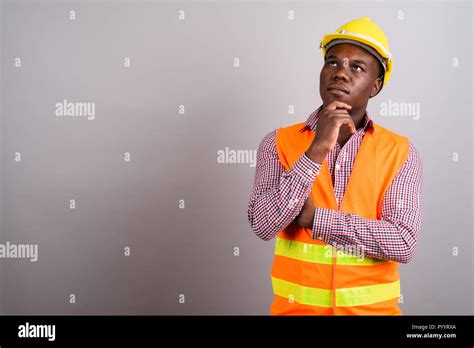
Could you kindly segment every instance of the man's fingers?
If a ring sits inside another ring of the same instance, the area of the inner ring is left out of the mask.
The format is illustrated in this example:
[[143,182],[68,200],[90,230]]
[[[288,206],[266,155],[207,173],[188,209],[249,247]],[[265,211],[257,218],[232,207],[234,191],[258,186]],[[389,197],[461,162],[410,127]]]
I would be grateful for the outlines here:
[[354,134],[356,131],[355,126],[352,119],[348,120],[341,121],[343,125],[347,125],[351,133]]
[[351,133],[355,133],[356,131],[354,123],[351,117],[347,111],[348,110],[344,110],[340,109],[342,110],[334,110],[330,112],[327,116],[329,119],[334,119],[337,124],[340,127],[345,124],[348,126],[351,131]]
[[354,133],[356,132],[355,125],[351,117],[346,115],[339,115],[335,117],[339,126],[340,127],[344,125],[346,125],[352,133]]
[[330,115],[332,117],[349,117],[350,119],[350,115],[346,109],[336,109],[338,110],[333,110],[327,114]]
[[346,109],[350,110],[352,107],[351,105],[338,101],[334,101],[330,103],[329,103],[327,107],[325,108],[328,110],[335,110],[339,108]]

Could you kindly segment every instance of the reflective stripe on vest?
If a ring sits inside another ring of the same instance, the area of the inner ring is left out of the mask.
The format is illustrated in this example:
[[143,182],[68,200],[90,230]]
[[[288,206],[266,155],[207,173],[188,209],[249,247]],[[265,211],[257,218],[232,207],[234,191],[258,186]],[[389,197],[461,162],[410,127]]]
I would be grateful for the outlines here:
[[[322,264],[333,264],[333,248],[330,244],[324,245],[318,245],[284,239],[285,238],[276,237],[275,250],[275,254],[303,261]],[[365,266],[376,265],[389,262],[388,261],[376,259],[345,253],[340,250],[337,250],[336,255],[337,256],[336,263],[338,265],[348,265],[355,266],[360,265]]]
[[[345,306],[351,306],[368,305],[396,298],[400,296],[400,282],[398,279],[396,282],[380,284],[366,286],[336,289],[336,306],[342,307]],[[275,294],[301,304],[323,307],[332,307],[332,291],[324,289],[314,288],[303,286],[280,279],[272,276],[272,285]]]

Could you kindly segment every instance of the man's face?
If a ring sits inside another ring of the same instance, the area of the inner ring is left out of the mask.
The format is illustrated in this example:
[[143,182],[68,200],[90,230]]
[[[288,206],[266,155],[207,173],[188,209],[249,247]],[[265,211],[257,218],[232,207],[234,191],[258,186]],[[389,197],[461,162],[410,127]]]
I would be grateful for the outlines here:
[[[365,108],[369,98],[375,96],[381,90],[382,80],[378,75],[379,71],[378,61],[372,55],[362,48],[355,45],[345,43],[334,46],[326,53],[325,62],[320,74],[320,94],[325,106],[334,100],[338,100],[346,103],[350,105],[354,108]],[[332,89],[336,85],[346,91]]]

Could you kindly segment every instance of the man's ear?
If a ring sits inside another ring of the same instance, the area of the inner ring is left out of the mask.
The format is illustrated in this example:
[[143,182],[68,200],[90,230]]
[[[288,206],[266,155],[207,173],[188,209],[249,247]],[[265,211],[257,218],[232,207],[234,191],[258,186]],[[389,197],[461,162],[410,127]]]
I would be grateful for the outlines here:
[[374,82],[372,91],[370,95],[370,98],[372,98],[376,96],[380,91],[382,88],[383,81],[381,77],[377,77],[377,78]]

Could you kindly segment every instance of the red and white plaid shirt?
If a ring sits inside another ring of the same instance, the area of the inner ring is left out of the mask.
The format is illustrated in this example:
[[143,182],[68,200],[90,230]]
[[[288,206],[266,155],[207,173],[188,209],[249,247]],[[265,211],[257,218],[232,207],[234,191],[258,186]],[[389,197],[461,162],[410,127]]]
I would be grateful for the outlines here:
[[[422,180],[422,164],[415,148],[410,141],[410,150],[406,161],[394,178],[383,198],[381,220],[368,219],[341,211],[316,207],[312,231],[312,238],[321,240],[339,249],[349,246],[357,246],[363,249],[365,257],[390,260],[403,263],[409,262],[413,255],[422,218],[420,199]],[[255,234],[263,240],[270,240],[292,222],[302,209],[305,201],[310,194],[314,181],[319,173],[321,165],[314,162],[304,153],[289,171],[285,171],[278,157],[275,141],[276,129],[265,136],[258,147],[256,170],[253,189],[250,198],[248,209],[248,219]],[[367,128],[373,126],[367,111],[364,116],[364,125],[356,131],[342,148],[338,144],[326,155],[334,187],[336,202],[340,205],[350,176],[357,153]],[[306,125],[315,131],[318,115],[322,105],[307,118]]]

